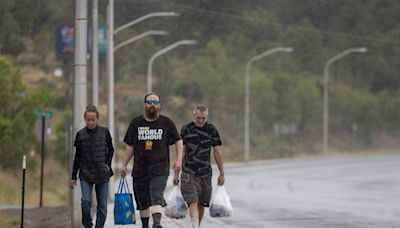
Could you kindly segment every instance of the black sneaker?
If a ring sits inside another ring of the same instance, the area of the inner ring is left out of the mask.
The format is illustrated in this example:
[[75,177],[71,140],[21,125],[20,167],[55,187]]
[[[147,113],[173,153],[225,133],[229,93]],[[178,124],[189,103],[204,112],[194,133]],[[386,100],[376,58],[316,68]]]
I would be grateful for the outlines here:
[[159,224],[153,224],[153,228],[161,228],[163,227]]

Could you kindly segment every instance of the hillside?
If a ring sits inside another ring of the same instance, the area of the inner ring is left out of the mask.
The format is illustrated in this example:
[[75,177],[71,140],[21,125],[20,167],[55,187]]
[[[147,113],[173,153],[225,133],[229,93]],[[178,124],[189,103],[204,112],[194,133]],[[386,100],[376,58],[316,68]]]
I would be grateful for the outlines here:
[[[169,36],[149,36],[118,50],[115,54],[115,108],[117,132],[120,137],[132,117],[142,112],[142,98],[146,90],[148,60],[157,51],[177,41],[184,39],[196,39],[198,44],[179,47],[157,58],[153,66],[153,88],[162,98],[163,112],[176,121],[179,128],[191,119],[190,110],[196,102],[206,104],[210,109],[210,121],[219,128],[223,140],[226,157],[231,160],[243,160],[245,90],[246,66],[252,58],[276,47],[293,47],[293,53],[274,53],[252,63],[248,72],[250,96],[250,159],[319,155],[322,150],[322,130],[324,99],[324,89],[329,91],[329,153],[343,153],[365,151],[392,150],[397,149],[400,123],[399,98],[399,44],[397,39],[400,34],[398,26],[400,4],[396,1],[307,1],[300,2],[292,0],[276,1],[248,1],[234,2],[197,1],[189,3],[181,0],[158,1],[122,0],[115,3],[115,28],[150,13],[159,11],[178,12],[179,16],[146,20],[115,35],[115,45],[149,30],[168,30]],[[0,28],[4,31],[0,36],[0,53],[11,58],[15,67],[20,71],[27,87],[34,90],[43,97],[35,101],[35,107],[47,107],[55,113],[53,137],[48,146],[58,159],[65,159],[65,124],[71,117],[72,98],[73,56],[71,52],[59,53],[55,49],[57,28],[74,24],[73,3],[68,1],[57,4],[49,0],[40,0],[35,3],[21,0],[13,1],[0,0],[3,12],[0,16]],[[100,55],[100,97],[101,123],[107,125],[107,101],[105,57]],[[329,66],[329,85],[324,84],[324,68],[329,60],[342,52],[355,47],[366,47],[368,51],[364,53],[352,53],[342,57]],[[99,4],[99,23],[104,26],[106,19],[106,1]],[[88,103],[90,103],[91,85],[90,59],[88,59]],[[34,124],[29,124],[23,139],[32,137]],[[64,76],[57,78],[52,74],[56,68],[64,69]],[[27,148],[37,150],[37,142],[32,142]],[[5,113],[7,121],[13,117],[13,113]],[[20,154],[27,149],[22,147],[16,150]]]

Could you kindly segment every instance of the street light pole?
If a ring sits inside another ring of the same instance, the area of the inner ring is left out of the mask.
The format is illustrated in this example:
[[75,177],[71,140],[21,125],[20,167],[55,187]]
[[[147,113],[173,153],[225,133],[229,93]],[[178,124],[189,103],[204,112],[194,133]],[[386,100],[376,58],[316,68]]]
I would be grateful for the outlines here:
[[119,32],[129,27],[139,23],[140,22],[149,18],[156,17],[173,16],[179,16],[179,14],[175,12],[154,12],[156,13],[151,13],[143,16],[139,18],[125,24],[115,29],[113,33],[115,35]]
[[367,52],[367,48],[363,47],[357,47],[355,48],[351,48],[347,49],[333,57],[329,59],[326,63],[324,67],[324,83],[323,104],[323,155],[327,156],[328,150],[328,135],[329,137],[328,114],[329,110],[328,109],[328,85],[329,71],[329,67],[332,63],[345,56],[354,52],[363,53]]
[[164,31],[152,30],[150,30],[138,35],[131,38],[117,45],[115,45],[114,49],[114,53],[119,49],[129,44],[147,36],[152,35],[168,35],[168,33]]
[[[86,56],[87,52],[87,24],[88,4],[87,0],[75,0],[75,35],[74,58],[74,89],[73,112],[73,137],[85,124],[83,116],[84,111],[87,104],[87,60]],[[71,195],[71,227],[79,227],[81,219],[81,211],[80,202],[81,194],[79,190],[69,190],[72,191]],[[70,164],[71,169],[72,171],[72,164]]]
[[113,54],[114,44],[114,0],[109,0],[107,8],[107,23],[108,27],[107,36],[107,52],[106,59],[108,86],[108,103],[107,101],[108,107],[107,113],[108,121],[108,127],[112,138],[115,143],[114,132],[114,58]]
[[99,88],[98,90],[99,84],[99,65],[98,44],[98,0],[93,0],[92,3],[92,56],[92,104],[98,107],[99,101]]
[[183,40],[176,42],[160,50],[151,56],[150,60],[149,58],[147,73],[147,91],[148,93],[152,92],[152,66],[155,59],[159,56],[179,46],[184,45],[193,45],[199,43],[195,40]]
[[246,64],[245,85],[245,117],[244,122],[245,128],[244,137],[245,135],[244,152],[244,160],[247,162],[249,159],[250,135],[250,116],[249,118],[250,112],[250,70],[251,66],[254,62],[274,53],[279,52],[291,52],[294,50],[290,47],[278,47],[276,48],[270,49],[250,59],[250,61]]

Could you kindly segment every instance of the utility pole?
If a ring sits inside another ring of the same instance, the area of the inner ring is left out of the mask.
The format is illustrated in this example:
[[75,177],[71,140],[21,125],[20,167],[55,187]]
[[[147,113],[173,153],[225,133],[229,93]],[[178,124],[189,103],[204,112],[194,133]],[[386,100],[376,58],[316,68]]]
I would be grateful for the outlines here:
[[[86,56],[87,52],[87,40],[88,8],[88,4],[87,0],[75,0],[75,36],[74,59],[74,80],[73,84],[74,90],[73,119],[73,137],[74,139],[76,134],[85,124],[83,115],[87,102],[87,60]],[[71,226],[74,227],[81,227],[81,215],[80,198],[79,184],[72,192],[71,207],[71,219],[72,217]]]
[[44,116],[41,117],[42,121],[41,139],[41,163],[40,188],[40,194],[39,203],[39,207],[42,208],[43,202],[43,181],[44,167],[44,163],[45,139],[45,135],[46,117]]
[[98,0],[92,0],[92,53],[92,105],[95,105],[97,108],[99,104],[99,64],[98,43]]
[[108,90],[108,103],[107,101],[108,107],[107,111],[108,121],[108,127],[112,138],[114,143],[117,141],[114,137],[115,133],[114,126],[114,58],[113,54],[114,44],[114,0],[109,0],[107,8],[107,26],[108,24],[107,33],[107,62],[106,64],[107,68],[107,72],[108,78],[107,76]]
[[26,165],[26,155],[24,155],[23,158],[23,162],[22,169],[23,173],[22,174],[22,188],[21,199],[22,197],[21,206],[21,222],[20,227],[23,228],[24,226],[24,211],[25,193],[25,183]]
[[[108,0],[107,11],[107,48],[106,57],[107,79],[108,88],[107,99],[107,104],[108,104],[107,108],[108,126],[115,150],[117,151],[115,146],[117,141],[115,137],[114,118],[114,49],[114,0]],[[114,179],[112,176],[109,181],[109,189],[113,189],[112,188],[114,184]],[[115,162],[113,158],[111,166],[114,170],[115,167]],[[113,195],[109,190],[109,199],[113,200]]]

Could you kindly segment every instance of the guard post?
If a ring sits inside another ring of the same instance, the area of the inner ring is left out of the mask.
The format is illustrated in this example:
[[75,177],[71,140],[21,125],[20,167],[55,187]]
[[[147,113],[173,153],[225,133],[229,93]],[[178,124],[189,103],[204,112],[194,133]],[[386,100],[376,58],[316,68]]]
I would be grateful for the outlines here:
[[25,178],[26,162],[26,157],[24,154],[23,158],[22,169],[22,191],[21,196],[22,194],[21,209],[21,223],[20,227],[23,228],[24,226],[24,203],[25,187]]
[[35,113],[37,116],[41,117],[42,122],[41,133],[41,162],[40,181],[40,192],[39,207],[41,208],[43,204],[43,174],[44,167],[45,147],[45,139],[46,133],[45,135],[46,123],[46,117],[50,118],[53,114],[53,112],[40,110],[36,110]]

